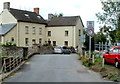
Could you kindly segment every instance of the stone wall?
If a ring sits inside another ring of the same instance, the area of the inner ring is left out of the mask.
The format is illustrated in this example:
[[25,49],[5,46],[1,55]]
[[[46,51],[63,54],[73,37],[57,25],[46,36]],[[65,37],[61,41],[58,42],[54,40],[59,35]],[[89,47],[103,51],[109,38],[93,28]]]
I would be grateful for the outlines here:
[[22,47],[0,47],[0,52],[2,55],[3,56],[23,56],[25,58],[29,58],[29,56],[30,56],[37,53],[40,54],[49,54],[53,53],[53,47],[51,46],[33,46],[31,47],[26,47],[28,48]]
[[21,47],[2,47],[0,48],[1,50],[2,56],[23,56],[23,48]]
[[53,47],[51,46],[39,46],[39,48],[38,52],[41,54],[52,54],[53,52]]

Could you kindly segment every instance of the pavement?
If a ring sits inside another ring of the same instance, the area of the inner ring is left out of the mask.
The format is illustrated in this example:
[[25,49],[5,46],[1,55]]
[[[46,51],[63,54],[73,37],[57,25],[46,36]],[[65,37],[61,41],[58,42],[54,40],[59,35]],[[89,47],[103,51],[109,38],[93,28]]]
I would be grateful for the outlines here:
[[13,75],[8,78],[5,79],[4,82],[110,82],[108,81],[107,81],[101,78],[100,74],[92,71],[87,68],[83,66],[80,60],[78,60],[79,56],[76,54],[69,54],[71,55],[63,54],[48,54],[44,55],[35,55],[31,58],[29,62],[27,62]]

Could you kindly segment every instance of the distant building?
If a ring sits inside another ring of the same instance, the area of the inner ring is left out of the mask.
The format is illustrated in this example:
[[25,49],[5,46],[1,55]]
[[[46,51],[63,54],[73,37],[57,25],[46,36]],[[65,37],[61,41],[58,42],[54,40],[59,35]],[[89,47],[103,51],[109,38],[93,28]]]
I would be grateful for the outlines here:
[[56,46],[56,45],[61,46],[71,46],[75,47],[80,45],[80,46],[82,45],[80,41],[81,37],[80,37],[83,33],[83,29],[84,27],[81,19],[80,16],[58,17],[54,17],[54,15],[50,14],[48,15],[49,17],[48,21],[44,20],[44,18],[40,15],[39,14],[39,8],[34,8],[34,12],[23,10],[16,9],[10,8],[10,2],[5,2],[4,5],[2,13],[0,15],[0,43],[3,44],[7,42],[11,42],[16,44],[18,46],[25,47],[29,47],[33,45],[34,44],[43,44],[48,43],[53,45]]
[[80,41],[81,37],[80,37],[83,33],[83,24],[81,19],[80,16],[73,16],[69,17],[56,17],[52,19],[51,19],[46,28],[47,40],[48,41],[52,44],[54,45],[58,45],[63,46],[63,45],[67,46],[71,46],[75,47],[79,45],[82,45]]

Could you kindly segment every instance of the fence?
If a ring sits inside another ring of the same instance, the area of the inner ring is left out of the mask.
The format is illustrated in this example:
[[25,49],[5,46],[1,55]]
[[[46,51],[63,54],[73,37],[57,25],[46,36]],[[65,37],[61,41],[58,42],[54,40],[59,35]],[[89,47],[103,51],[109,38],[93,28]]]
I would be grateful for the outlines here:
[[27,59],[35,53],[44,54],[52,53],[53,51],[52,46],[33,46],[31,47],[26,48],[24,47],[0,47],[1,50],[0,55],[2,55],[2,57],[0,59],[0,66],[3,66],[1,67],[0,68],[0,74],[2,70],[3,73],[4,72],[8,72],[15,68],[16,67],[21,63],[23,63],[21,62],[25,60],[23,59]]
[[15,57],[11,57],[2,59],[2,72],[6,73],[7,72],[11,71],[12,70],[20,64],[22,64],[20,63],[24,60],[22,56],[21,57],[17,56]]
[[97,50],[101,51],[106,50],[113,45],[102,44],[104,43],[101,44],[95,44],[95,50]]

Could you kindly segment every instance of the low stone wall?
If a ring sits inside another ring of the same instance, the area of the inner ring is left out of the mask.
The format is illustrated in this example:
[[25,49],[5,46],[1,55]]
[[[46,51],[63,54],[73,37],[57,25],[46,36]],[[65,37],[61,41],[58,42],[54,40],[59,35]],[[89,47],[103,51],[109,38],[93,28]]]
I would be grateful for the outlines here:
[[27,58],[35,53],[42,54],[49,54],[53,53],[53,47],[51,46],[44,46],[40,45],[42,46],[38,46],[26,47],[0,47],[0,54],[3,56],[24,56],[22,57]]
[[38,52],[41,54],[52,54],[53,52],[53,47],[51,46],[39,46]]
[[23,56],[23,48],[21,47],[2,47],[0,48],[1,50],[2,56]]

